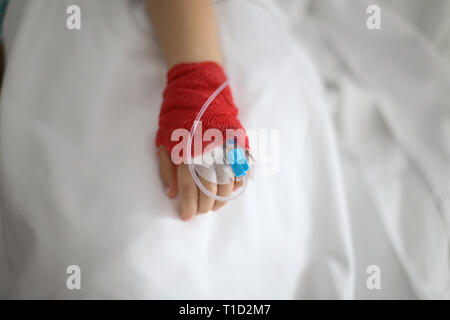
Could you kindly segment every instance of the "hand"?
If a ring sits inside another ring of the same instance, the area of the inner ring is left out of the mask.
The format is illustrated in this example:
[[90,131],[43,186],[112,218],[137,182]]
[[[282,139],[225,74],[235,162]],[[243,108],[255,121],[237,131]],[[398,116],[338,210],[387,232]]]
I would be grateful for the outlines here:
[[[207,213],[211,210],[216,211],[227,203],[225,202],[217,201],[204,194],[197,186],[191,175],[187,164],[182,164],[177,167],[172,162],[169,154],[166,148],[160,146],[159,157],[159,165],[161,178],[164,186],[166,195],[170,198],[174,198],[180,192],[181,204],[180,212],[181,218],[185,221],[189,221],[197,214]],[[217,185],[199,177],[201,181],[208,190],[220,196],[229,196],[235,190],[243,186],[243,181],[237,181],[222,185]]]

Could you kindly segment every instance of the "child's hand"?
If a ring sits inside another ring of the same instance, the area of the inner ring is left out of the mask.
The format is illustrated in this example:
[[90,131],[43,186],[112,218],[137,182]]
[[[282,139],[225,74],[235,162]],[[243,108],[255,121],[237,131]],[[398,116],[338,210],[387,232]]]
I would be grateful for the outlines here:
[[[171,161],[169,153],[165,147],[160,147],[159,158],[159,163],[160,173],[166,195],[170,198],[174,198],[180,192],[181,206],[180,213],[182,220],[189,221],[197,214],[206,213],[212,210],[216,210],[225,205],[226,202],[217,201],[209,197],[199,190],[191,175],[187,164],[182,164],[177,167]],[[222,185],[217,185],[207,181],[203,178],[199,177],[204,186],[210,191],[221,196],[229,196],[235,190],[243,186],[243,181],[237,181]]]
[[[200,124],[193,138],[200,139],[201,148],[187,151],[187,146],[183,145],[193,126],[194,121],[205,102],[227,79],[222,67],[218,64],[213,62],[204,62],[202,63],[194,63],[178,64],[170,69],[167,76],[167,83],[159,116],[159,128],[156,135],[156,146],[158,147],[159,163],[161,175],[167,195],[172,199],[179,191],[181,200],[181,217],[185,220],[190,220],[196,213],[204,213],[222,207],[225,203],[211,198],[199,190],[191,175],[187,161],[187,152],[191,152],[192,158],[202,155],[203,151],[208,147],[223,145],[224,141],[236,138],[235,142],[241,149],[250,150],[248,138],[244,129],[238,118],[238,110],[234,103],[230,87],[226,86],[210,103],[208,108],[200,119]],[[199,176],[200,180],[209,191],[220,196],[228,197],[233,191],[243,185],[242,181],[223,185],[211,183]],[[215,133],[212,143],[206,135],[206,131]],[[180,143],[179,134],[184,138]],[[194,147],[197,141],[194,141],[192,145]],[[231,130],[232,136],[228,135]],[[171,158],[171,154],[176,158]]]
[[[201,192],[198,188],[190,174],[188,165],[182,164],[176,167],[169,155],[178,141],[172,141],[172,134],[178,129],[184,129],[187,133],[191,130],[195,119],[202,106],[211,94],[224,83],[227,78],[221,66],[222,58],[213,1],[207,0],[186,1],[182,0],[146,0],[148,11],[163,52],[169,71],[167,75],[167,84],[163,96],[163,101],[159,117],[159,126],[156,139],[156,147],[165,149],[158,151],[161,176],[168,196],[172,199],[179,191],[181,199],[181,215],[184,220],[189,220],[197,213],[203,213],[220,208],[226,203],[212,199]],[[226,130],[231,129],[240,131],[239,136],[244,136],[245,140],[238,143],[243,149],[250,150],[248,139],[242,126],[238,119],[238,110],[234,104],[230,88],[226,87],[213,101],[201,119],[202,125],[201,134],[210,129],[218,129],[221,133],[223,138],[228,139]],[[242,186],[243,182],[236,182],[225,185],[219,185],[213,184],[199,177],[208,190],[222,196],[229,196],[233,190]],[[192,157],[198,156],[193,149]],[[203,146],[208,145],[208,141],[203,141]]]

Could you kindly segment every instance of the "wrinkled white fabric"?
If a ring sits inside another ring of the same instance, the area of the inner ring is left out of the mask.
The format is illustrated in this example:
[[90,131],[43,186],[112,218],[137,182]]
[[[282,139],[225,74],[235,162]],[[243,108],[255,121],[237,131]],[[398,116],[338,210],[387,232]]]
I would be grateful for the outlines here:
[[[446,299],[450,297],[449,229],[450,213],[450,74],[449,69],[450,21],[448,1],[390,1],[313,0],[307,23],[301,25],[293,23],[294,33],[305,36],[324,77],[339,142],[341,157],[346,169],[345,178],[355,239],[356,270],[363,271],[368,264],[380,265],[384,277],[388,277],[393,281],[383,281],[384,288],[378,293],[368,293],[367,288],[356,286],[355,295],[366,297],[412,297]],[[366,8],[373,3],[381,7],[381,29],[372,31],[366,29]],[[359,273],[356,279],[366,278],[367,274]],[[370,245],[370,241],[377,241],[375,245]],[[380,250],[379,244],[388,250]]]
[[[65,26],[67,2],[58,0],[16,0],[11,3],[10,14],[22,4],[24,8],[7,45],[9,58],[0,105],[0,190],[1,194],[0,263],[0,296],[11,298],[353,298],[355,273],[352,239],[344,189],[334,136],[316,70],[300,44],[288,31],[283,14],[270,2],[228,0],[216,3],[226,67],[245,128],[278,129],[279,141],[263,159],[275,158],[277,166],[260,172],[255,182],[250,181],[245,195],[227,205],[220,211],[196,217],[191,223],[182,222],[177,213],[177,201],[165,198],[159,179],[154,140],[166,69],[146,16],[142,1],[103,0],[74,0],[82,9],[82,30],[70,32]],[[68,290],[66,285],[68,265],[78,265],[81,269],[81,290]],[[252,145],[259,145],[253,136]]]

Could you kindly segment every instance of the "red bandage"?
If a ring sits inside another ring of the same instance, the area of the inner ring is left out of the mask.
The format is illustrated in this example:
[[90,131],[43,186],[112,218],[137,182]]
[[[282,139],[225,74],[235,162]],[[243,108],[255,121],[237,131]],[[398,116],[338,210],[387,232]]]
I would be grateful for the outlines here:
[[[180,151],[181,158],[186,161],[186,156],[183,151],[187,143],[187,137],[178,137],[172,142],[172,133],[177,129],[185,129],[184,132],[189,132],[200,109],[215,90],[226,80],[226,76],[221,66],[213,62],[204,62],[202,63],[186,63],[176,65],[167,73],[167,85],[163,95],[163,101],[159,118],[159,128],[156,138],[156,145],[166,147],[171,155],[173,148],[181,143],[185,146]],[[198,139],[202,140],[200,151],[202,153],[224,142],[228,138],[227,129],[238,130],[244,134],[239,137],[240,144],[249,150],[249,143],[245,131],[237,117],[239,112],[233,101],[231,90],[228,85],[211,103],[201,119],[201,128],[196,129],[194,140]],[[206,130],[216,128],[222,133],[223,141],[206,141],[202,138]],[[198,156],[199,150],[194,146],[197,142],[193,140],[192,147],[192,157]]]

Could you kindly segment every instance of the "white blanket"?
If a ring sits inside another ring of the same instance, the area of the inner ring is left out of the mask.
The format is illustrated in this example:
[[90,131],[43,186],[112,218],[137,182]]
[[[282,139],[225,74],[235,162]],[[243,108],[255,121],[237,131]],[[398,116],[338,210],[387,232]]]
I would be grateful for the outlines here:
[[[435,298],[450,298],[450,265],[449,261],[450,207],[450,32],[450,1],[394,0],[379,1],[319,0],[311,3],[306,22],[293,25],[294,32],[306,39],[320,67],[327,88],[342,160],[344,164],[346,185],[355,242],[357,285],[366,275],[362,273],[366,264],[378,264],[384,277],[382,290],[369,293],[366,288],[356,286],[356,297]],[[381,29],[371,31],[366,28],[367,7],[374,4],[381,8]],[[385,246],[387,236],[389,246]]]
[[[272,156],[279,156],[279,170],[273,175],[258,175],[249,185],[245,195],[218,212],[198,217],[191,223],[182,222],[177,213],[176,201],[166,199],[161,189],[153,146],[166,69],[146,16],[142,1],[109,0],[105,1],[79,0],[71,2],[82,8],[82,30],[70,31],[65,26],[67,2],[56,0],[24,0],[11,3],[10,14],[20,6],[24,8],[7,45],[9,58],[0,107],[0,184],[1,190],[0,295],[11,298],[353,298],[355,275],[351,233],[345,195],[333,131],[323,97],[317,72],[300,44],[289,30],[282,11],[270,2],[228,0],[216,3],[226,64],[242,122],[248,129],[279,129],[279,148],[273,148]],[[70,290],[66,287],[67,269],[71,264],[81,267],[81,290]]]

